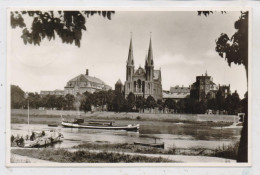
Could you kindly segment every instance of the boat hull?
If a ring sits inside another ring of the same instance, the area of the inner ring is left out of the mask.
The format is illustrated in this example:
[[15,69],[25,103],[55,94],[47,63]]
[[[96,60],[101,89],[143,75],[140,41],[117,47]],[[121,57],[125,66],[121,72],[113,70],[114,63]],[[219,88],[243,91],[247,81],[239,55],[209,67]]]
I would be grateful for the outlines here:
[[164,149],[164,143],[148,143],[134,142],[134,145],[138,145],[151,147],[160,148]]
[[74,128],[91,129],[97,129],[114,130],[120,130],[135,131],[139,130],[139,124],[135,125],[118,126],[105,126],[99,125],[101,126],[97,125],[88,125],[72,123],[66,122],[62,122],[61,124],[63,127]]

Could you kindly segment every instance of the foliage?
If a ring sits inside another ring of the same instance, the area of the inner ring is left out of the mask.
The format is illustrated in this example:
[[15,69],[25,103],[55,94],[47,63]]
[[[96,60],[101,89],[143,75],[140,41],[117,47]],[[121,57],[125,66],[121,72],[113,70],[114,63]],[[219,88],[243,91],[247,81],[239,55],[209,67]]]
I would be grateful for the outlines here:
[[236,159],[237,157],[238,152],[239,142],[235,142],[237,143],[228,144],[230,145],[224,145],[223,143],[223,145],[216,148],[212,154],[212,156],[216,157],[220,157],[230,159]]
[[74,109],[74,105],[75,97],[74,96],[70,94],[66,94],[65,97],[66,104],[65,109],[69,110]]
[[164,104],[166,108],[167,107],[169,109],[176,109],[176,102],[172,99],[166,99]]
[[132,92],[128,94],[127,99],[128,105],[128,109],[131,110],[134,108],[136,99],[135,100],[135,96]]
[[123,111],[123,104],[125,104],[125,100],[126,101],[123,94],[119,93],[117,95],[116,93],[114,100],[113,98],[113,102],[114,110],[118,112],[121,111]]
[[136,99],[136,108],[139,109],[139,112],[143,111],[145,107],[145,101],[146,103],[145,98],[141,97],[143,96],[138,96]]
[[163,101],[158,99],[157,102],[157,107],[159,111],[162,111],[164,109],[164,105]]
[[19,150],[15,149],[17,150],[12,150],[12,153],[20,155],[25,156],[31,157],[39,159],[51,161],[65,163],[81,163],[85,162],[90,163],[102,163],[129,162],[170,162],[170,160],[161,158],[162,157],[151,157],[136,155],[130,155],[122,153],[104,152],[106,151],[96,152],[92,152],[85,150],[78,150],[74,152],[71,152],[65,149],[41,149],[35,150],[21,149]]
[[238,65],[242,64],[244,65],[246,70],[246,74],[248,74],[248,23],[248,11],[246,12],[241,12],[241,15],[239,19],[235,22],[234,26],[237,31],[230,38],[227,34],[223,33],[219,37],[216,42],[216,50],[222,58],[224,57],[226,61],[227,61],[229,66],[231,66],[231,63],[238,64]]
[[148,96],[146,100],[146,107],[150,110],[155,108],[156,107],[156,103],[155,99],[151,96]]
[[25,101],[25,94],[23,90],[18,86],[14,85],[11,85],[11,107],[12,109],[16,109],[23,108],[23,106],[24,106],[26,102]]
[[[114,14],[114,11],[11,11],[11,27],[14,28],[19,27],[23,29],[21,37],[26,45],[28,42],[29,44],[40,45],[41,41],[46,38],[49,40],[54,40],[57,35],[62,41],[62,43],[70,44],[75,43],[76,46],[80,47],[80,42],[82,38],[82,31],[87,31],[86,24],[86,18],[97,14],[111,20],[111,15]],[[32,22],[31,26],[26,26],[25,19],[29,19],[27,18],[32,18]]]
[[238,114],[236,113],[241,112],[240,101],[240,100],[239,96],[237,92],[235,92],[231,95],[228,95],[226,99],[225,100],[225,109],[228,113],[229,114]]

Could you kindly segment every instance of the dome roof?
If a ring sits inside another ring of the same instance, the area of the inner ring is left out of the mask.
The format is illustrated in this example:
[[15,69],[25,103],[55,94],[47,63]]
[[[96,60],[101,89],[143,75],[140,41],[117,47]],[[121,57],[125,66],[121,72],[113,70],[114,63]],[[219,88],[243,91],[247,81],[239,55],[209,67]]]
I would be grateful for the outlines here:
[[118,79],[118,82],[117,80],[116,84],[121,85],[122,85],[122,83],[120,79]]

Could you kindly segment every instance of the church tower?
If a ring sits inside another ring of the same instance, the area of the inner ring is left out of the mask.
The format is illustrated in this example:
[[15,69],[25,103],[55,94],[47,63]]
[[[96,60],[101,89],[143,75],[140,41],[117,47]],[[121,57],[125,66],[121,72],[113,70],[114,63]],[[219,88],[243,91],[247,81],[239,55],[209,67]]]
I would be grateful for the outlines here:
[[129,49],[128,58],[126,68],[126,81],[132,81],[133,76],[134,72],[134,59],[133,54],[132,39],[132,35],[131,37]]
[[148,55],[145,62],[146,78],[147,81],[153,81],[154,71],[154,67],[153,56],[152,45],[151,36],[150,39],[149,47],[148,51]]

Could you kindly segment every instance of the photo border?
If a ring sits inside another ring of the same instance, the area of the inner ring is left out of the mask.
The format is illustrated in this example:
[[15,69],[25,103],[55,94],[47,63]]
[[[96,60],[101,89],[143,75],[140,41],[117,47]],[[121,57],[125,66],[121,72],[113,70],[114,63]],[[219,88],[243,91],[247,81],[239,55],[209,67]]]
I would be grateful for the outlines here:
[[[130,7],[126,6],[120,7],[84,7],[80,6],[68,7],[39,7],[35,6],[33,7],[10,7],[6,9],[7,17],[7,45],[6,76],[7,83],[6,86],[7,95],[6,96],[6,134],[6,144],[5,142],[6,150],[6,166],[9,167],[245,167],[252,166],[252,128],[251,126],[252,118],[252,61],[252,8],[243,6],[239,7],[223,7],[225,6],[217,7],[196,7],[148,7]],[[10,86],[10,77],[11,77],[10,73],[11,69],[10,67],[11,37],[10,30],[12,30],[10,23],[10,12],[15,10],[19,11],[22,10],[103,10],[126,11],[205,11],[209,10],[218,11],[240,11],[244,10],[249,11],[249,20],[248,27],[249,31],[248,44],[249,42],[248,49],[249,53],[248,58],[248,163],[207,163],[203,162],[199,163],[54,163],[10,163],[11,153],[10,139],[11,133],[11,123]]]

